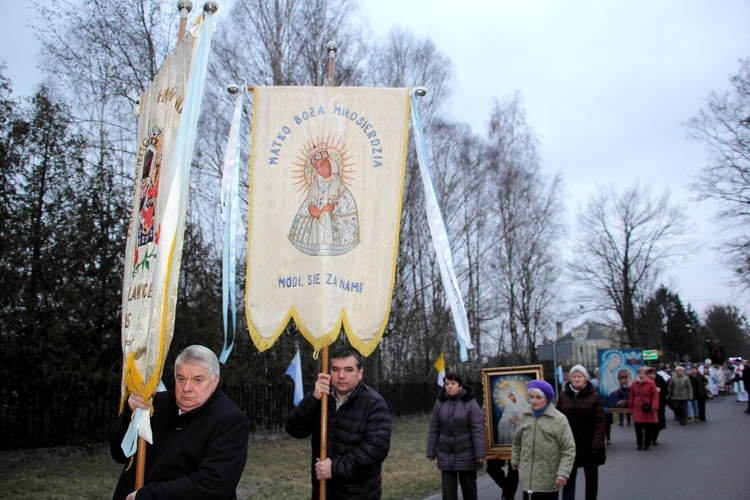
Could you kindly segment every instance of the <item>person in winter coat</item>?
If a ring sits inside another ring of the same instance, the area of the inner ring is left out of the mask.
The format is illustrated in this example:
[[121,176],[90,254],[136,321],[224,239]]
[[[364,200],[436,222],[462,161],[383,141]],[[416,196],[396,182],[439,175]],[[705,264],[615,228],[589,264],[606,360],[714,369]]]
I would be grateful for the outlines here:
[[669,380],[668,385],[670,402],[675,415],[683,426],[687,424],[687,402],[693,398],[692,390],[692,386],[689,379],[685,374],[685,369],[680,365],[675,368],[674,374]]
[[693,392],[693,423],[702,422],[706,422],[706,401],[708,398],[707,382],[704,376],[700,374],[697,367],[691,367],[689,375]]
[[[318,374],[313,391],[307,393],[297,406],[288,414],[285,424],[286,432],[291,436],[299,439],[311,436],[311,464],[312,500],[320,498],[320,482],[326,480],[326,491],[328,500],[349,499],[376,500],[382,497],[381,475],[382,465],[389,452],[391,436],[391,420],[385,400],[373,389],[363,382],[363,359],[360,353],[349,345],[340,345],[332,351],[330,374],[322,373]],[[323,397],[328,397],[327,459],[320,461],[320,417],[321,401]]]
[[598,466],[603,464],[605,460],[605,446],[606,424],[603,401],[599,393],[594,388],[589,379],[589,372],[581,365],[574,365],[569,372],[569,381],[565,383],[564,388],[558,399],[557,408],[567,418],[574,436],[576,450],[575,463],[567,482],[563,489],[563,500],[573,500],[575,495],[577,468],[583,467],[586,481],[586,500],[596,500],[598,490]]
[[[140,395],[131,393],[113,429],[110,444],[110,453],[115,461],[125,464],[112,498],[116,500],[180,498],[185,499],[237,499],[236,490],[246,463],[248,448],[248,421],[244,413],[220,390],[220,364],[215,354],[205,346],[193,345],[186,348],[177,356],[174,366],[174,389],[156,393],[151,400],[144,401]],[[153,411],[150,422],[154,443],[146,448],[144,486],[135,490],[136,467],[126,455],[121,446],[133,416],[138,410]]]
[[478,495],[476,482],[477,470],[481,469],[486,455],[484,415],[476,400],[472,387],[463,385],[462,377],[456,373],[446,373],[444,380],[444,387],[440,389],[431,416],[426,452],[427,458],[431,460],[437,459],[438,468],[441,472],[443,499],[458,499],[457,489],[459,481],[464,500],[476,500]]
[[658,422],[658,417],[659,397],[658,390],[654,382],[646,376],[647,367],[643,366],[638,368],[638,375],[635,381],[631,385],[629,401],[629,408],[632,412],[638,450],[648,450],[653,439],[653,432]]
[[513,469],[508,462],[507,474],[504,469],[506,463],[506,459],[492,459],[488,458],[486,472],[502,490],[501,500],[513,500],[518,486],[518,471]]
[[654,367],[649,367],[647,370],[647,375],[655,384],[659,393],[659,405],[657,413],[657,418],[658,422],[653,430],[651,445],[658,446],[658,438],[660,431],[666,428],[666,412],[668,388],[667,382],[664,379],[657,371]]
[[522,412],[512,444],[511,466],[519,471],[519,479],[523,492],[523,500],[531,500],[557,499],[560,488],[565,486],[573,468],[576,452],[574,437],[566,417],[555,408],[551,403],[554,398],[554,391],[548,382],[541,380],[534,380],[529,383],[527,391],[530,406]]

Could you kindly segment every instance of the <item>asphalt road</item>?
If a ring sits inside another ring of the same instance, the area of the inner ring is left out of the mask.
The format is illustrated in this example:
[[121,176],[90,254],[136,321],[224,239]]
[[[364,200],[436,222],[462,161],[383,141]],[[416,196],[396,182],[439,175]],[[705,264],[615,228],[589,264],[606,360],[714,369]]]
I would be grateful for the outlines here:
[[[747,406],[746,402],[737,402],[735,396],[721,396],[707,402],[707,422],[681,426],[674,420],[671,410],[667,409],[667,428],[660,433],[658,447],[652,447],[647,451],[637,451],[634,427],[617,426],[617,417],[611,431],[612,444],[607,447],[607,463],[599,468],[599,499],[605,500],[660,499],[729,499],[750,498],[750,415],[743,413]],[[485,474],[478,478],[479,500],[499,500],[502,490]],[[576,481],[576,498],[585,499],[585,476],[581,468]],[[438,493],[425,500],[440,500],[442,496]],[[520,485],[514,499],[522,499]]]

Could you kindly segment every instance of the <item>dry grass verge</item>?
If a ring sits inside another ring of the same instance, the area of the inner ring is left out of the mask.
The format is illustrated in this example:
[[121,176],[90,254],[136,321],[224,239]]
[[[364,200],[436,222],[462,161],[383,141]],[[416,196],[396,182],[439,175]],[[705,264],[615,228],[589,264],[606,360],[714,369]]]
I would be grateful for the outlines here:
[[[75,448],[70,447],[0,452],[0,497],[6,500],[35,499],[110,499],[121,468],[110,458],[107,445],[97,445],[89,447]],[[297,499],[310,499],[309,463],[310,459],[310,440],[296,440],[282,433],[256,433],[251,435],[246,468],[237,491],[238,498]],[[383,479],[384,499],[418,499],[440,491],[440,476],[435,464],[424,457],[428,420],[427,414],[418,416],[394,418],[391,451],[384,465]]]

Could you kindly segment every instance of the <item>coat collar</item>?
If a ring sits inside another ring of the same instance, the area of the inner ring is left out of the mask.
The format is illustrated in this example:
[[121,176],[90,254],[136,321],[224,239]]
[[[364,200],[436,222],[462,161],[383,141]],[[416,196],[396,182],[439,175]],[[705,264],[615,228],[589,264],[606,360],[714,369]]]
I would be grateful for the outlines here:
[[463,385],[461,391],[453,397],[447,395],[444,387],[439,390],[438,395],[438,399],[441,401],[445,401],[450,400],[467,402],[472,400],[475,396],[474,391],[472,387],[467,385]]
[[173,413],[176,415],[194,415],[199,413],[208,406],[219,397],[222,393],[221,389],[218,384],[216,388],[208,399],[199,407],[187,412],[180,413],[179,407],[177,406],[175,397],[174,390],[169,391],[171,392],[170,404],[173,409]]
[[[578,392],[577,396],[580,397],[588,396],[593,390],[590,381],[586,381],[584,386]],[[570,381],[566,381],[564,388],[565,392],[572,397],[574,397],[577,395],[573,389]]]

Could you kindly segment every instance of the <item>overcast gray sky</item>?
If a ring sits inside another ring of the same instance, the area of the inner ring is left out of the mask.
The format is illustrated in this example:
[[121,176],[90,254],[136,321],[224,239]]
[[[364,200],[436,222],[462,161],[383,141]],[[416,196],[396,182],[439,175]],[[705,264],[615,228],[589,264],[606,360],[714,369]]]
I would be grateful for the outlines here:
[[[567,221],[573,222],[576,209],[598,186],[613,183],[624,188],[636,182],[650,184],[655,195],[669,187],[674,202],[688,204],[696,238],[702,242],[700,250],[667,273],[668,284],[700,313],[711,303],[734,303],[748,311],[748,299],[740,297],[728,286],[729,273],[718,261],[713,246],[725,236],[711,219],[713,207],[693,202],[688,186],[706,162],[705,146],[687,139],[685,123],[704,106],[709,92],[729,90],[728,77],[739,69],[738,59],[750,56],[750,0],[463,0],[362,0],[361,5],[376,37],[397,26],[429,38],[453,61],[456,83],[449,106],[453,119],[469,123],[475,132],[481,133],[494,99],[504,99],[516,91],[521,94],[529,122],[539,135],[543,168],[547,173],[562,172],[567,189]],[[0,20],[0,57],[5,61],[17,95],[31,93],[42,77],[36,68],[36,44],[29,28],[29,0],[5,2]]]
[[576,210],[598,186],[613,184],[626,188],[637,182],[651,185],[654,195],[668,187],[674,202],[687,204],[701,249],[666,275],[668,283],[701,314],[708,304],[733,302],[747,310],[747,300],[728,287],[729,273],[719,264],[713,247],[723,234],[710,217],[714,208],[693,202],[688,186],[705,164],[706,152],[703,145],[687,139],[685,123],[704,106],[709,92],[729,90],[728,77],[739,69],[738,59],[750,56],[750,0],[703,1],[699,0],[488,0],[456,2],[449,0],[365,0],[362,5],[377,37],[397,25],[432,39],[454,64],[456,83],[450,105],[454,118],[469,123],[475,132],[482,132],[493,102],[520,91],[529,122],[539,134],[543,168],[547,173],[562,172],[567,188],[567,220],[573,223]]

